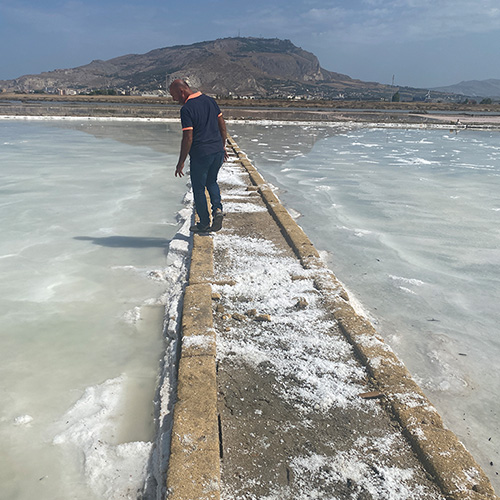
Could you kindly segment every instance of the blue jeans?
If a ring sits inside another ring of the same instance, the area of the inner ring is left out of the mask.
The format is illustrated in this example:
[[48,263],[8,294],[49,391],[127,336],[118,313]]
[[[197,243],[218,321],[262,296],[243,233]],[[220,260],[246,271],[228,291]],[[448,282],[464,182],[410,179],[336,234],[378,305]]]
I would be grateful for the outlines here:
[[212,214],[217,209],[222,209],[220,190],[217,181],[217,177],[224,160],[224,151],[192,159],[190,159],[190,178],[193,191],[195,206],[197,212],[202,226],[210,226],[210,219],[205,192],[205,187],[208,191],[212,207]]

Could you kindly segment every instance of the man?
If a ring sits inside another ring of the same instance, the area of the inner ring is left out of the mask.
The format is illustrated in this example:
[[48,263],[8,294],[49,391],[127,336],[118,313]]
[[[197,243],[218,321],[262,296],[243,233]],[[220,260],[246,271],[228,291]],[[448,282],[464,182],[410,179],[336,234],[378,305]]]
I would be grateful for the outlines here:
[[[222,226],[223,216],[220,191],[217,181],[218,173],[223,163],[227,158],[225,147],[227,134],[225,122],[218,106],[214,99],[199,92],[193,92],[185,81],[178,79],[171,83],[169,91],[173,98],[182,105],[180,114],[183,133],[179,158],[174,175],[182,178],[185,160],[190,156],[190,176],[194,197],[195,207],[199,217],[199,222],[190,228],[191,232],[198,233],[221,230]],[[210,219],[205,192],[205,187],[209,193],[212,209],[212,225],[210,225]]]

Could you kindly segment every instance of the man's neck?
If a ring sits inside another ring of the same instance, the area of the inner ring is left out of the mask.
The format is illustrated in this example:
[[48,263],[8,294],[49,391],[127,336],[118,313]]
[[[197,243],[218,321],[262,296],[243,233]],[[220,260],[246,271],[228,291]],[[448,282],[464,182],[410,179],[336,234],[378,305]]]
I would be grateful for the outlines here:
[[201,92],[199,91],[195,92],[190,92],[190,93],[185,100],[184,104],[185,103],[189,100],[193,98],[196,98],[200,96],[201,94]]

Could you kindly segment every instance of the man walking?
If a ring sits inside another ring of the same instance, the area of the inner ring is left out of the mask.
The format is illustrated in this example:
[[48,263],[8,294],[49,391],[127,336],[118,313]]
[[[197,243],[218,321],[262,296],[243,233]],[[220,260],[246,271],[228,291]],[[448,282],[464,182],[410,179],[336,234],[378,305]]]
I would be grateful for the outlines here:
[[[222,226],[223,216],[220,191],[217,181],[218,172],[227,156],[225,148],[227,134],[225,122],[219,107],[214,99],[199,92],[193,92],[185,81],[178,79],[171,83],[169,91],[173,98],[181,104],[181,123],[183,133],[179,158],[174,175],[182,177],[185,162],[189,153],[190,159],[190,178],[194,196],[195,207],[199,217],[199,222],[190,228],[191,232],[198,233],[221,230]],[[205,192],[205,187],[209,193],[212,209],[212,224],[210,224],[210,217]]]

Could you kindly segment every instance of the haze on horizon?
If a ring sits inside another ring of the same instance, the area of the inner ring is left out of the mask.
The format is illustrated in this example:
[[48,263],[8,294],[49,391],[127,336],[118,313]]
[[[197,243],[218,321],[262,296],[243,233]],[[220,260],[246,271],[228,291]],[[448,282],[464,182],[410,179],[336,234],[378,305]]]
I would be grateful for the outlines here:
[[323,68],[366,81],[374,81],[399,85],[425,88],[450,85],[466,80],[500,79],[500,6],[497,0],[436,0],[336,0],[327,2],[316,0],[284,0],[243,2],[239,0],[193,1],[189,3],[154,0],[135,2],[131,0],[47,0],[42,3],[31,0],[0,0],[0,80],[12,79],[24,75],[85,65],[95,59],[105,60],[131,53],[144,53],[154,49],[176,45],[185,45],[218,38],[242,36],[289,39],[296,45],[315,54]]

